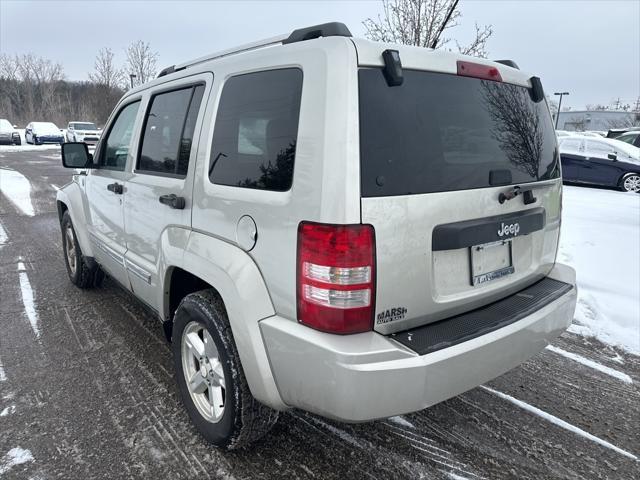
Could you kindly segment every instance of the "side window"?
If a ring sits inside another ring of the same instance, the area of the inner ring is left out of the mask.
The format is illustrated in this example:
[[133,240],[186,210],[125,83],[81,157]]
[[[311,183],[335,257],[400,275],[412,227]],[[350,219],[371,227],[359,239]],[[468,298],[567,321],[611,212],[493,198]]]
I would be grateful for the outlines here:
[[229,79],[223,88],[216,118],[209,172],[209,180],[215,184],[275,191],[288,191],[292,183],[299,118],[303,76],[302,71],[296,68],[288,68],[240,75]]
[[110,129],[107,137],[103,145],[103,151],[99,163],[99,167],[102,168],[122,171],[124,170],[133,135],[133,129],[140,104],[139,100],[124,107],[118,114],[116,119]]
[[137,170],[143,172],[170,175],[185,176],[187,172],[194,130],[204,90],[204,85],[198,85],[155,95],[152,99],[145,120],[145,124]]
[[611,146],[607,144],[601,142],[591,141],[590,140],[586,142],[586,154],[592,156],[600,158],[608,159],[607,155],[610,153],[614,153],[615,149]]

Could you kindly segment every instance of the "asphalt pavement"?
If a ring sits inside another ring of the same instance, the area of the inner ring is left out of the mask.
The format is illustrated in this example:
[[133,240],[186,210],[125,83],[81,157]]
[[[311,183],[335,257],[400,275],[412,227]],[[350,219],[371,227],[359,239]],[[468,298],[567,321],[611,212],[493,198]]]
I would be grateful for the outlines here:
[[423,411],[386,420],[356,425],[342,424],[294,410],[282,414],[276,427],[252,448],[228,453],[210,446],[195,430],[180,402],[174,378],[171,355],[159,322],[109,279],[100,290],[80,291],[69,282],[63,260],[59,224],[55,204],[56,190],[68,182],[73,172],[62,168],[58,147],[29,151],[0,151],[0,168],[11,169],[11,185],[1,184],[0,202],[0,479],[255,479],[451,479],[504,478],[631,479],[640,477],[640,358],[569,332],[530,361],[489,383]]

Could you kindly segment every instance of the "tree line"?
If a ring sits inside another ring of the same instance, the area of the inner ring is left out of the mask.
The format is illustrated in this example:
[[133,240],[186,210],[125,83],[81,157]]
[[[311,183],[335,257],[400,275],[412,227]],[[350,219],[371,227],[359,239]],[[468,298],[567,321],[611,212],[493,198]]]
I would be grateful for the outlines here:
[[31,53],[16,55],[0,54],[0,118],[5,118],[22,127],[32,121],[50,121],[63,128],[71,120],[90,121],[103,126],[116,103],[128,88],[144,83],[154,78],[157,72],[157,63],[158,55],[145,41],[135,41],[126,50],[126,60],[124,66],[119,66],[115,63],[113,50],[105,47],[101,49],[96,56],[94,68],[88,75],[88,81],[71,81],[67,79],[61,64]]

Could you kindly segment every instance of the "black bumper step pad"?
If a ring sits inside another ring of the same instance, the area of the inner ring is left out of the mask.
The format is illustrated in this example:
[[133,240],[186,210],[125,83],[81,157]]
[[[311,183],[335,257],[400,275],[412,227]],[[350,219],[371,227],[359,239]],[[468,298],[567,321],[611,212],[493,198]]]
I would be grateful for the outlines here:
[[503,327],[522,319],[561,297],[572,289],[571,285],[548,277],[508,297],[472,311],[429,324],[393,334],[392,338],[420,355],[431,353],[472,339]]

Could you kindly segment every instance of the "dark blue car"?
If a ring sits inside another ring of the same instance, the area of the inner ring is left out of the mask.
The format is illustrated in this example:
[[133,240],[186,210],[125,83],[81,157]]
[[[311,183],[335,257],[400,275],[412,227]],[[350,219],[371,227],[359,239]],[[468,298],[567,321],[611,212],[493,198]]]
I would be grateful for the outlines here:
[[559,144],[561,157],[563,181],[570,183],[590,184],[615,188],[633,192],[640,193],[640,149],[620,141],[575,135],[559,138]]
[[62,132],[53,122],[30,122],[25,129],[25,141],[30,144],[39,145],[47,143],[61,144],[64,143],[64,137]]

